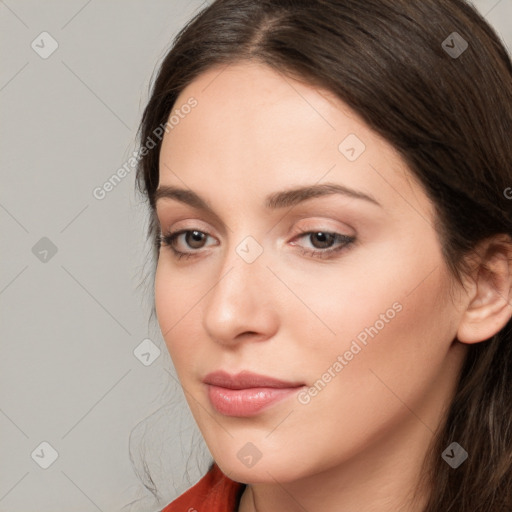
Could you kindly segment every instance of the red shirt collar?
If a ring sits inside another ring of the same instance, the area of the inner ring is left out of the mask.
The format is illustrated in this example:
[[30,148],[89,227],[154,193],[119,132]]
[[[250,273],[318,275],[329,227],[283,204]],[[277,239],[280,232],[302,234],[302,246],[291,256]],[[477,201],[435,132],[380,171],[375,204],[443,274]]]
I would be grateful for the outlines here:
[[237,512],[241,496],[245,489],[246,485],[232,480],[225,475],[215,463],[202,479],[196,484],[164,508],[161,512]]

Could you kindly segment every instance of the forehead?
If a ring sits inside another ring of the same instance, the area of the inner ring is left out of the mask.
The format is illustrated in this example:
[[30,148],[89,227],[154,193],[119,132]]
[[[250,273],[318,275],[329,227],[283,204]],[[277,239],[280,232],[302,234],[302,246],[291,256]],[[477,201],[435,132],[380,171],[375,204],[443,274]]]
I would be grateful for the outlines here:
[[214,187],[219,179],[240,187],[240,192],[250,184],[250,193],[262,196],[275,189],[288,187],[293,184],[309,184],[320,181],[325,177],[381,197],[382,203],[394,208],[398,198],[412,194],[417,202],[422,191],[398,152],[378,134],[369,128],[357,113],[329,91],[302,81],[297,81],[258,62],[241,62],[232,64],[212,67],[200,75],[181,92],[171,113],[175,113],[193,98],[198,104],[188,114],[180,116],[179,122],[165,135],[160,156],[160,180],[162,184],[183,185],[179,180],[185,180],[188,187],[202,190]]
[[[218,65],[202,73],[183,90],[177,99],[175,108],[178,109],[192,97],[197,99],[199,108],[194,111],[201,114],[201,126],[219,129],[244,123],[254,131],[263,123],[267,123],[268,130],[260,130],[262,137],[273,128],[281,127],[283,135],[291,133],[298,139],[312,136],[316,131],[335,132],[348,127],[355,128],[362,136],[371,133],[357,114],[331,92],[327,90],[303,81],[299,81],[270,67],[255,61],[244,61],[225,65]],[[216,114],[212,119],[211,114]]]

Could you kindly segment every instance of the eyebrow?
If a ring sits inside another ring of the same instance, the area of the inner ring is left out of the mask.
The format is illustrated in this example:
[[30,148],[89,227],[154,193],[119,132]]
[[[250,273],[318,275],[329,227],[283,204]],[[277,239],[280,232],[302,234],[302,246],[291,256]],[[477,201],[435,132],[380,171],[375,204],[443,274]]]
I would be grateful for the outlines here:
[[[265,208],[274,210],[281,208],[294,206],[309,199],[327,195],[340,194],[344,196],[362,200],[376,205],[382,207],[380,203],[370,195],[336,183],[324,183],[290,189],[273,193],[269,195],[265,198]],[[204,211],[216,216],[210,204],[191,190],[183,189],[172,186],[160,186],[155,192],[154,200],[155,204],[162,199],[174,199],[193,207]]]

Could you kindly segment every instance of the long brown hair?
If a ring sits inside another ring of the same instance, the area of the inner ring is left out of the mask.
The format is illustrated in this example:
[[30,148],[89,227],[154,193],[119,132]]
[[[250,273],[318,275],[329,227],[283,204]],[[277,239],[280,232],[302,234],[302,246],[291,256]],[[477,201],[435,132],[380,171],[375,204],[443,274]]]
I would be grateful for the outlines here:
[[[436,225],[445,260],[457,280],[466,269],[465,258],[480,241],[497,234],[512,235],[512,70],[510,58],[496,33],[471,5],[461,0],[216,0],[192,19],[176,37],[157,74],[140,126],[140,142],[146,141],[158,127],[165,124],[180,92],[197,76],[213,66],[255,59],[289,76],[331,91],[360,115],[368,125],[399,151],[415,177],[421,182],[436,211]],[[510,320],[502,330],[487,341],[470,345],[454,398],[444,423],[440,425],[424,463],[424,475],[431,493],[425,512],[510,512],[512,508],[512,325]],[[159,180],[158,161],[161,141],[141,159],[137,176],[139,188],[147,197],[152,215],[149,236],[155,243],[155,255],[158,259],[154,197]],[[455,470],[441,458],[441,453],[455,440],[470,454],[467,460]]]

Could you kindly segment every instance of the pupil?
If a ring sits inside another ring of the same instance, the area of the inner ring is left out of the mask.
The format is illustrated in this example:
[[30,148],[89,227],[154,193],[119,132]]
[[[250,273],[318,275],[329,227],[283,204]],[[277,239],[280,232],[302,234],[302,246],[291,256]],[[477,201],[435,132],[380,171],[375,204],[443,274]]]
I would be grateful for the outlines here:
[[[191,242],[190,244],[188,239],[187,242],[190,246],[195,248],[200,247],[204,237],[204,233],[202,233],[198,231],[191,231],[193,232],[187,234],[187,236],[191,235],[192,239],[192,244]],[[199,245],[193,245],[195,244],[193,243],[197,244]]]
[[[320,240],[320,248],[324,248],[329,246],[331,241],[332,241],[333,235],[331,234],[326,233],[322,232],[318,232],[313,235],[313,236]],[[312,244],[315,245],[316,247],[316,244]]]

